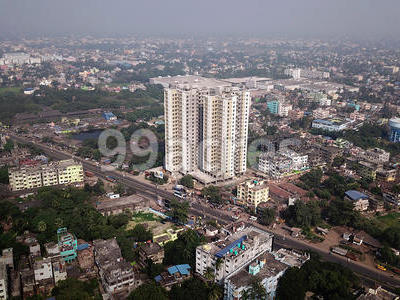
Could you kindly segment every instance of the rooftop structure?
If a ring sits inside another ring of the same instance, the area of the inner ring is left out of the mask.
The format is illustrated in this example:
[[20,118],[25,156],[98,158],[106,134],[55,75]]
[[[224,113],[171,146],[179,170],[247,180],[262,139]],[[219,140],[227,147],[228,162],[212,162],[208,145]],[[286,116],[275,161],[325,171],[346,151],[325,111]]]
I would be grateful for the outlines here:
[[113,121],[117,120],[117,117],[111,112],[104,112],[102,115],[105,120],[109,121]]
[[334,118],[330,119],[317,119],[313,120],[312,124],[312,128],[320,129],[330,131],[341,131],[348,128],[351,122],[341,119],[337,118]]
[[136,211],[143,210],[148,207],[148,201],[140,195],[135,194],[129,196],[108,200],[102,201],[96,205],[97,210],[102,214],[106,216],[110,215],[123,213],[126,209],[132,212]]
[[161,84],[165,88],[169,88],[179,86],[183,86],[190,89],[217,88],[228,87],[232,85],[230,82],[216,79],[212,78],[208,78],[194,75],[179,75],[175,76],[161,77],[150,78],[150,84]]
[[252,283],[255,278],[259,279],[261,284],[265,288],[267,295],[267,299],[274,299],[276,291],[278,280],[284,273],[288,267],[287,265],[275,259],[271,253],[263,253],[254,260],[227,277],[224,286],[224,299],[232,300],[235,299],[240,299],[242,293],[250,288]]
[[258,255],[267,251],[271,251],[273,236],[267,232],[251,226],[245,228],[227,236],[225,238],[215,242],[202,245],[197,247],[196,252],[196,272],[203,275],[209,267],[215,270],[215,280],[219,282],[223,281],[227,276],[253,259]]
[[180,265],[176,265],[172,266],[167,269],[167,272],[164,272],[154,278],[155,281],[163,286],[168,289],[173,285],[182,281],[186,279],[190,276],[190,271],[191,267],[187,264],[182,264]]
[[60,228],[57,230],[58,242],[58,246],[60,250],[60,254],[62,258],[65,262],[70,262],[76,259],[77,257],[77,240],[75,236],[71,233],[67,232],[67,228]]
[[298,267],[300,268],[304,263],[310,259],[310,255],[306,253],[296,252],[298,251],[282,248],[278,250],[271,253],[273,254],[275,259],[289,266],[290,267]]
[[304,170],[308,168],[308,155],[304,154],[300,154],[292,150],[288,149],[284,149],[278,152],[270,152],[264,153],[260,155],[258,165],[258,169],[273,178],[280,178],[284,176],[290,175],[292,172]]
[[357,300],[399,300],[400,298],[397,294],[391,292],[386,290],[379,286],[378,288],[374,289],[370,288],[367,293],[362,295],[357,298]]
[[345,192],[345,199],[347,199],[351,201],[354,205],[354,210],[363,211],[367,210],[369,206],[369,197],[366,195],[362,193],[355,190],[350,190]]
[[370,162],[378,164],[381,164],[389,162],[390,157],[390,153],[382,149],[378,148],[372,148],[374,149],[369,149],[362,153],[362,158],[363,158]]
[[159,245],[160,244],[154,243],[144,243],[146,244],[140,246],[139,249],[139,256],[141,265],[144,267],[147,265],[147,259],[151,259],[153,263],[157,264],[162,263],[162,261],[164,257],[164,248]]
[[122,258],[121,250],[115,238],[107,240],[97,240],[93,241],[95,252],[95,262],[99,269],[99,273],[104,290],[111,295],[118,295],[122,298],[122,294],[126,296],[134,287],[135,282],[134,279],[134,274],[132,266]]
[[348,190],[350,191],[346,191],[345,194],[350,200],[356,201],[362,199],[368,199],[368,196],[358,191],[354,190]]

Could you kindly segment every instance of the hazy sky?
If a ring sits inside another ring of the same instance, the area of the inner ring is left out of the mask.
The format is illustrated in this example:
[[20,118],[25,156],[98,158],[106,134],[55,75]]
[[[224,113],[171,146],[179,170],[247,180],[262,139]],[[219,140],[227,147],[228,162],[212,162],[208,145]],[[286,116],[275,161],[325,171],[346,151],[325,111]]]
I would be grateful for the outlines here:
[[348,35],[363,37],[396,37],[400,35],[400,0],[234,0],[88,0],[0,0],[0,34],[7,35],[7,33],[18,34],[22,33],[43,35],[52,34],[78,33],[101,34],[109,35],[114,33],[129,34],[174,34],[187,33],[246,34],[263,35],[316,36]]

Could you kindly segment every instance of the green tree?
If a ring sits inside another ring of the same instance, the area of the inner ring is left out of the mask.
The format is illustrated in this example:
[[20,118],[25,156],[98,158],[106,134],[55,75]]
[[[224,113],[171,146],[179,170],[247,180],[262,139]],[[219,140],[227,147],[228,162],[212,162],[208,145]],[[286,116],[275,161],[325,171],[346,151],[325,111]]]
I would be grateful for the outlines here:
[[194,183],[193,178],[191,175],[187,175],[183,176],[180,180],[180,184],[188,188],[192,188],[194,187]]
[[296,201],[293,205],[289,206],[284,212],[283,214],[287,224],[290,226],[302,227],[317,226],[321,221],[321,211],[317,202],[315,201],[311,201],[306,204],[302,201]]
[[277,299],[282,300],[305,300],[305,294],[307,290],[307,282],[303,271],[302,273],[297,267],[292,267],[285,272],[283,276],[279,279],[277,289]]
[[170,201],[170,206],[171,210],[167,213],[174,221],[178,223],[184,224],[186,223],[188,218],[189,202],[185,201],[181,202],[175,199],[174,199]]
[[170,299],[179,300],[184,300],[189,299],[200,300],[209,299],[210,295],[210,288],[201,280],[197,278],[193,278],[186,280],[180,285],[174,285],[171,290],[169,296]]
[[190,264],[192,268],[195,268],[195,261],[196,247],[204,243],[206,239],[195,231],[190,229],[180,235],[177,240],[168,242],[164,246],[164,259],[163,261],[164,265],[168,265],[185,264],[185,263]]
[[54,296],[58,299],[63,300],[72,300],[81,299],[85,300],[98,299],[98,300],[102,299],[99,289],[98,284],[98,280],[94,279],[87,281],[81,281],[74,278],[66,278],[68,279],[58,282],[56,286],[52,291],[52,296]]
[[321,169],[320,168],[316,168],[311,170],[307,173],[301,176],[300,179],[306,186],[307,187],[311,189],[312,188],[318,188],[320,185],[323,173]]
[[265,299],[266,299],[267,296],[266,289],[262,286],[261,281],[259,278],[254,278],[251,283],[250,288],[249,288],[243,292],[242,291],[241,299],[246,300]]
[[9,182],[8,171],[8,167],[6,166],[2,166],[4,167],[0,167],[0,183],[4,184],[8,184]]
[[304,299],[306,290],[315,293],[315,297],[321,297],[325,299],[355,299],[352,293],[353,289],[358,287],[359,281],[357,277],[348,269],[338,264],[326,262],[321,262],[318,257],[312,255],[310,260],[304,264],[301,268],[290,268],[285,273],[278,281],[277,294],[277,299]]
[[139,287],[132,291],[132,293],[128,296],[128,300],[140,300],[144,299],[153,300],[168,300],[168,294],[166,290],[161,286],[157,284],[154,282],[149,282],[151,283],[146,283],[139,286]]
[[275,220],[276,212],[273,208],[257,208],[257,217],[258,221],[260,224],[268,226],[269,225]]
[[14,143],[11,139],[7,139],[7,140],[3,147],[4,151],[9,152],[11,152],[14,148]]
[[109,224],[113,226],[116,229],[118,229],[126,225],[130,221],[131,217],[131,215],[130,214],[123,213],[116,215],[112,215],[108,217]]
[[114,193],[122,195],[125,193],[125,187],[122,183],[118,183],[114,188],[113,191]]
[[208,186],[203,188],[202,191],[202,196],[207,198],[211,203],[219,205],[220,204],[222,204],[222,199],[220,191],[218,187],[211,185]]
[[204,278],[210,281],[214,281],[215,277],[215,272],[213,268],[209,267],[208,266],[204,274]]
[[143,242],[147,241],[152,240],[153,236],[151,231],[147,229],[146,228],[143,224],[137,224],[132,230],[128,231],[130,237],[133,237],[136,242]]

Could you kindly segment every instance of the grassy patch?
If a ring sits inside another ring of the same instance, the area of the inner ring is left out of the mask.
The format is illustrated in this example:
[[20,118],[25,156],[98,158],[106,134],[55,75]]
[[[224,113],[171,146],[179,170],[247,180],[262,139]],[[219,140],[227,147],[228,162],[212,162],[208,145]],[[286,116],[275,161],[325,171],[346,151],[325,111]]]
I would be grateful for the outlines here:
[[396,212],[392,212],[388,214],[383,216],[376,217],[376,220],[381,223],[384,228],[391,227],[393,226],[400,227],[400,213]]
[[21,89],[18,87],[2,87],[4,88],[0,88],[0,96],[5,94],[8,93],[12,93],[17,94],[21,93]]
[[316,243],[323,242],[324,240],[324,238],[316,234],[309,228],[302,228],[302,233],[306,239]]
[[151,213],[138,212],[134,214],[132,218],[133,221],[139,223],[143,222],[156,221],[160,221],[161,219],[160,217],[156,216],[155,215]]
[[339,247],[347,250],[355,254],[362,255],[362,252],[360,251],[359,250],[347,245],[339,245]]

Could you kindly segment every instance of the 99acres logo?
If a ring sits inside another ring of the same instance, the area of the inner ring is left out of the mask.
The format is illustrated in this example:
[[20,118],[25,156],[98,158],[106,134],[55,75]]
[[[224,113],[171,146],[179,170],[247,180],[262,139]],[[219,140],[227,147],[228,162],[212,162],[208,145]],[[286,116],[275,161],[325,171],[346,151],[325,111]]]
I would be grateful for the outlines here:
[[[150,129],[137,129],[131,136],[129,142],[130,149],[133,155],[139,157],[141,162],[132,165],[132,168],[141,171],[149,169],[153,167],[157,159],[158,153],[158,141],[156,136]],[[120,166],[124,163],[127,153],[127,143],[124,136],[120,131],[113,129],[107,129],[101,133],[98,139],[98,147],[101,154],[106,157],[114,160],[114,165]]]

